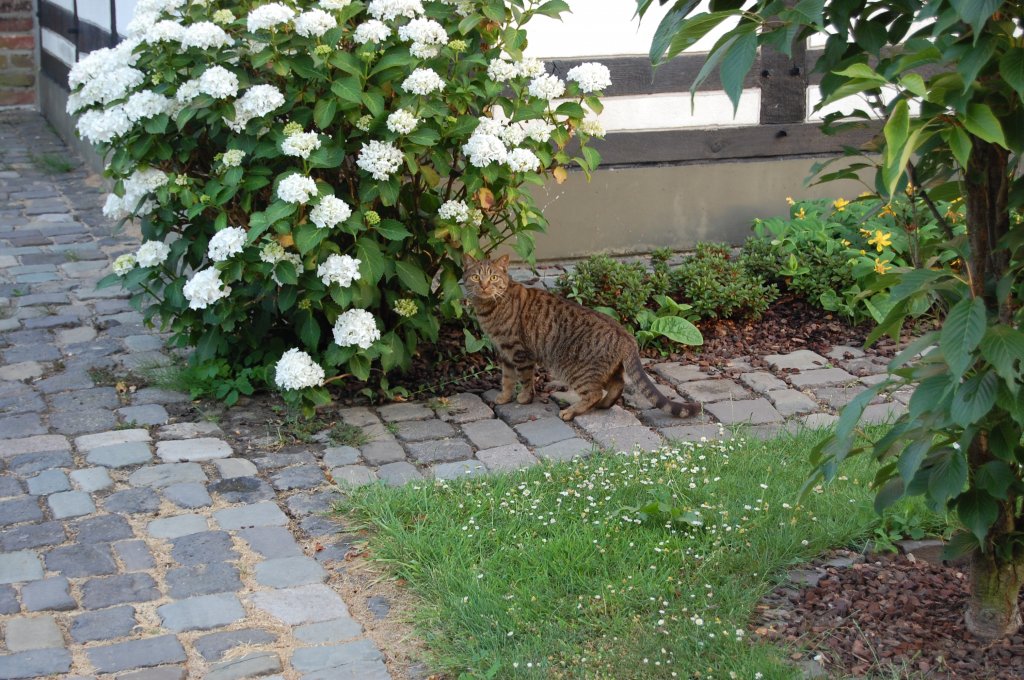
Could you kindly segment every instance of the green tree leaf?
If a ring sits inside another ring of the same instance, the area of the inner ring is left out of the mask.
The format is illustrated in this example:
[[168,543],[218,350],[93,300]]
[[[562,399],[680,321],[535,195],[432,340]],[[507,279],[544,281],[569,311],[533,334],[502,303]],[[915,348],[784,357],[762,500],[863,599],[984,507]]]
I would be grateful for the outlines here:
[[414,236],[402,223],[392,219],[384,219],[373,229],[391,241],[400,241]]
[[991,364],[999,376],[1005,381],[1012,391],[1016,392],[1024,365],[1024,334],[1020,331],[1005,325],[996,325],[989,328],[980,344],[982,356]]
[[305,255],[316,247],[325,239],[328,234],[329,230],[319,228],[312,224],[308,223],[297,226],[293,232],[295,244],[301,254]]
[[734,115],[736,114],[745,79],[752,66],[757,54],[757,36],[753,27],[749,32],[741,34],[729,48],[722,60],[720,70],[723,87],[734,107]]
[[384,275],[387,269],[385,259],[378,244],[370,238],[363,237],[357,241],[356,248],[357,258],[361,261],[360,268],[361,277],[366,280],[369,285],[375,285]]
[[992,371],[986,371],[971,377],[959,386],[955,392],[951,408],[951,416],[954,422],[962,427],[966,427],[980,421],[983,417],[987,415],[995,404],[997,394],[998,380],[997,374]]
[[951,4],[961,19],[966,23],[970,25],[976,34],[981,33],[983,26],[999,7],[1002,3],[1002,0],[951,0]]
[[979,489],[966,491],[957,500],[957,513],[966,528],[983,544],[990,528],[998,518],[999,508],[997,501],[985,491]]
[[1006,148],[1006,142],[1002,126],[987,104],[979,103],[972,103],[967,105],[967,112],[963,120],[964,127],[972,134],[983,140],[996,144]]
[[964,298],[950,310],[940,333],[940,345],[954,379],[958,379],[972,362],[973,358],[972,354],[986,334],[987,318],[985,303],[981,298]]
[[931,466],[928,482],[928,496],[936,506],[942,506],[951,498],[958,496],[963,490],[968,478],[966,457],[962,451],[950,448],[941,451],[936,457],[935,463]]
[[1024,102],[1024,48],[1020,47],[1012,47],[1004,53],[999,62],[999,70],[1000,74],[1007,84],[1011,86],[1021,99]]
[[398,260],[395,264],[396,271],[401,282],[408,289],[420,295],[425,296],[429,295],[429,282],[421,269],[416,265],[406,261]]

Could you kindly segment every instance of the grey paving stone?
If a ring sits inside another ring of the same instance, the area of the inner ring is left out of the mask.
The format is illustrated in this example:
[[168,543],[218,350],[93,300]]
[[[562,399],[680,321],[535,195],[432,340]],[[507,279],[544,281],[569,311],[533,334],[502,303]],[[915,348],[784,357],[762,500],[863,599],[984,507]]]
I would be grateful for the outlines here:
[[278,652],[268,651],[258,651],[237,658],[212,664],[206,676],[206,680],[238,680],[244,678],[250,678],[280,672],[283,668]]
[[685,365],[675,362],[658,363],[650,370],[674,384],[705,379],[709,376],[702,371],[697,366]]
[[391,463],[379,467],[376,472],[379,479],[390,486],[401,486],[413,481],[423,480],[423,478],[419,471],[414,466],[407,462],[403,461]]
[[[97,335],[96,329],[92,326],[86,325],[73,328],[64,329],[57,332],[55,341],[57,345],[64,346],[92,341]],[[79,264],[77,263],[68,263],[71,264]]]
[[150,442],[151,438],[148,430],[137,428],[133,429],[115,430],[80,436],[75,438],[75,444],[79,451],[86,452],[102,447],[132,442]]
[[638,447],[644,450],[653,450],[662,446],[663,442],[660,436],[654,431],[642,425],[600,430],[591,434],[600,446],[613,449],[617,451],[631,451]]
[[166,425],[169,419],[169,415],[166,409],[162,405],[156,404],[148,404],[144,405],[124,407],[116,410],[117,415],[121,418],[122,422],[143,425]]
[[768,398],[782,415],[787,417],[798,414],[806,413],[818,410],[819,406],[816,401],[812,399],[805,394],[796,390],[786,389],[781,390],[773,390],[766,393]]
[[47,502],[54,517],[60,519],[87,515],[95,512],[96,508],[89,494],[82,491],[67,491],[52,494],[47,497]]
[[458,461],[438,464],[431,467],[431,473],[434,478],[440,480],[453,480],[473,476],[478,476],[486,473],[486,466],[475,460]]
[[93,610],[131,602],[147,602],[160,598],[160,593],[154,580],[149,574],[138,572],[91,579],[82,584],[82,605],[87,609]]
[[435,418],[430,418],[425,420],[416,420],[400,422],[396,424],[396,434],[399,439],[404,441],[413,442],[446,438],[456,434],[454,429],[450,424]]
[[830,427],[838,420],[838,416],[824,413],[812,413],[801,418],[800,421],[804,426],[810,429],[816,429]]
[[703,404],[725,400],[739,400],[748,398],[752,396],[751,392],[741,385],[732,380],[721,378],[720,379],[702,380],[688,382],[680,387],[680,391],[688,398]]
[[208,490],[220,499],[228,503],[252,503],[275,498],[276,494],[271,486],[266,482],[256,477],[231,477],[208,485]]
[[594,449],[594,445],[582,439],[576,438],[562,441],[542,447],[536,448],[535,455],[540,459],[552,462],[565,462],[577,457],[584,457],[591,454]]
[[245,617],[245,612],[237,597],[233,594],[224,593],[220,594],[207,595],[180,600],[156,608],[164,627],[175,632],[181,632],[193,630],[204,630],[228,625]]
[[28,492],[33,495],[46,495],[58,492],[70,490],[71,486],[67,476],[62,470],[54,469],[50,469],[41,472],[33,477],[27,478],[26,483],[28,488]]
[[173,539],[171,555],[176,562],[183,565],[194,565],[238,559],[238,554],[233,550],[231,536],[223,531],[207,531]]
[[22,600],[27,611],[31,612],[38,611],[69,611],[77,608],[77,603],[69,593],[69,581],[62,576],[43,579],[26,583],[22,588]]
[[204,532],[209,529],[207,518],[197,514],[189,513],[176,516],[156,519],[151,521],[147,526],[147,533],[154,538],[173,539],[192,534]]
[[160,464],[142,467],[131,474],[128,481],[130,485],[137,487],[147,486],[157,488],[162,488],[174,484],[192,482],[205,482],[209,480],[198,463],[189,462],[187,463],[174,463]]
[[360,637],[363,632],[363,627],[359,622],[349,617],[345,617],[328,621],[303,625],[294,629],[293,634],[298,641],[313,645],[345,641]]
[[120,404],[116,390],[112,387],[97,387],[53,395],[50,399],[51,407],[55,410],[105,409],[112,410]]
[[95,543],[109,543],[114,541],[133,537],[133,532],[129,523],[122,516],[108,514],[96,517],[80,520],[72,524],[70,528],[75,533],[77,542],[90,544]]
[[76,369],[74,370],[67,370],[54,374],[47,378],[39,380],[34,383],[35,387],[45,394],[50,394],[72,390],[78,390],[90,388],[95,386],[85,369]]
[[276,635],[266,630],[255,628],[245,628],[237,630],[212,633],[200,636],[194,641],[194,649],[207,661],[219,661],[227,651],[243,645],[265,645],[275,643],[278,639]]
[[405,450],[396,441],[382,440],[377,440],[360,447],[360,451],[364,460],[371,465],[381,465],[405,460]]
[[740,423],[753,424],[760,424],[780,421],[783,417],[766,398],[757,398],[752,400],[732,401],[724,401],[706,405],[706,410],[716,417],[721,422],[727,425]]
[[160,499],[157,493],[149,488],[138,488],[119,491],[112,493],[103,500],[103,507],[109,512],[123,514],[138,514],[142,513],[151,514],[157,512],[160,506]]
[[264,612],[285,624],[293,626],[349,617],[346,605],[335,591],[323,584],[313,584],[300,586],[256,592],[249,595],[248,600],[253,607]]
[[165,580],[170,598],[181,599],[195,596],[238,591],[244,589],[237,568],[225,562],[217,561],[208,563],[170,569],[166,573]]
[[869,386],[873,386],[880,383],[885,382],[888,378],[888,374],[876,374],[872,375],[866,375],[859,378],[859,383]]
[[6,500],[0,501],[0,526],[7,526],[23,522],[43,520],[43,514],[38,501],[35,497],[24,496]]
[[323,515],[312,515],[304,518],[299,522],[299,526],[306,534],[317,537],[331,537],[339,533],[342,529],[340,521],[335,518]]
[[118,675],[116,680],[186,680],[187,674],[186,669],[179,666],[160,666],[162,667],[141,670]]
[[49,418],[49,424],[52,429],[65,434],[73,435],[115,426],[117,422],[116,416],[111,411],[99,409],[85,409],[76,411],[64,411],[57,413],[50,413]]
[[72,619],[70,630],[70,636],[75,642],[82,644],[89,642],[110,640],[130,635],[137,624],[133,607],[126,605],[104,610],[79,614]]
[[308,464],[285,468],[271,476],[271,483],[277,490],[284,491],[299,489],[311,489],[322,485],[326,482],[324,474],[318,465]]
[[86,456],[86,460],[93,465],[98,465],[109,468],[121,468],[150,462],[152,458],[149,444],[145,442],[127,442],[124,443],[98,447],[90,450]]
[[469,444],[460,439],[451,438],[451,439],[416,442],[411,442],[406,445],[410,455],[419,463],[424,464],[462,460],[472,457],[473,452]]
[[73,544],[73,545],[55,548],[44,554],[44,559],[47,571],[57,572],[64,576],[71,578],[113,574],[117,572],[117,566],[115,562],[109,545],[101,544]]
[[514,401],[507,404],[494,406],[494,413],[504,421],[511,425],[515,425],[526,421],[549,417],[557,414],[558,406],[553,403],[543,403],[537,400],[530,404],[522,405]]
[[19,415],[13,415],[0,418],[0,431],[8,436],[17,437],[45,434],[49,429],[42,423],[40,414],[36,413],[24,413]]
[[72,471],[69,475],[72,481],[81,491],[91,493],[112,487],[113,482],[106,468],[102,467],[91,467]]
[[167,634],[108,645],[86,648],[86,654],[91,664],[98,673],[115,673],[121,671],[140,668],[145,668],[186,661],[185,649],[174,635]]
[[350,487],[366,485],[377,481],[377,476],[374,470],[366,466],[360,465],[350,465],[339,467],[331,470],[331,476],[335,483],[342,487]]
[[304,464],[316,464],[318,461],[311,451],[302,451],[295,453],[275,453],[272,455],[265,455],[251,459],[260,471],[270,471],[292,466]]
[[705,423],[703,424],[686,425],[663,428],[660,431],[663,437],[670,440],[693,442],[710,441],[716,441],[725,439],[731,436],[729,431],[725,429],[721,425],[714,423]]
[[[18,601],[17,592],[14,587],[8,584],[4,584],[0,586],[0,615],[14,614],[20,612],[20,606]],[[41,583],[44,581],[34,581],[33,583]],[[32,584],[25,584],[27,586]]]
[[642,426],[641,422],[632,414],[619,406],[614,406],[609,409],[603,410],[594,410],[576,417],[573,422],[588,433],[592,435],[603,430]]
[[241,458],[227,458],[225,459],[218,459],[214,461],[221,478],[228,479],[239,477],[250,477],[257,474],[257,468],[251,461]]
[[202,421],[200,422],[189,422],[169,424],[159,428],[156,435],[160,439],[192,439],[212,435],[223,435],[223,432],[219,426],[211,422]]
[[792,385],[799,388],[836,384],[842,384],[856,381],[856,377],[842,369],[836,368],[824,368],[820,369],[803,371],[799,373],[790,375],[789,379]]
[[112,544],[114,550],[126,571],[140,571],[155,568],[155,562],[144,540],[126,540],[117,542]]
[[787,387],[786,383],[767,371],[756,371],[742,374],[738,377],[745,385],[756,392],[764,394],[770,391],[786,389]]
[[343,498],[337,490],[331,489],[323,491],[298,493],[289,497],[286,502],[289,511],[296,515],[301,515],[330,512],[336,502]]
[[23,454],[71,450],[67,437],[60,435],[39,435],[22,438],[8,438],[0,440],[0,457],[9,458]]
[[328,469],[345,465],[351,465],[357,463],[360,457],[360,452],[357,448],[349,446],[339,446],[325,449],[324,454],[322,459],[323,463]]
[[434,406],[437,417],[445,421],[460,424],[480,420],[493,418],[494,413],[478,395],[470,393],[460,393],[438,401]]
[[44,677],[61,673],[67,673],[70,669],[72,661],[71,653],[65,649],[46,649],[29,651],[0,656],[0,677],[11,680],[19,680],[23,678],[31,678]]
[[335,678],[365,678],[366,680],[388,678],[382,655],[371,640],[358,640],[358,641],[334,645],[300,648],[292,654],[292,667],[303,674],[321,671],[332,671]]
[[264,586],[275,588],[289,587],[323,582],[327,574],[316,560],[303,556],[295,556],[276,559],[269,559],[257,564],[254,572],[257,583]]
[[893,422],[908,409],[902,403],[894,402],[889,403],[873,404],[866,407],[859,422],[869,424],[880,424]]
[[0,474],[0,498],[5,498],[19,496],[24,494],[25,490],[20,481],[14,477]]
[[163,349],[164,345],[164,340],[157,336],[145,334],[147,335],[136,335],[128,336],[123,339],[124,344],[129,350],[141,352],[144,351],[157,351]]
[[512,444],[478,451],[476,457],[492,472],[509,472],[527,468],[537,464],[538,460],[527,447],[521,444]]
[[206,507],[212,504],[212,499],[204,485],[197,482],[187,482],[167,486],[163,490],[164,497],[179,507],[189,509]]
[[263,558],[273,560],[279,558],[303,556],[302,550],[288,529],[284,527],[271,526],[269,527],[258,527],[240,530],[237,535],[247,542],[252,550],[260,554]]
[[168,463],[198,461],[203,461],[230,457],[233,453],[230,446],[224,440],[213,438],[198,438],[186,440],[165,440],[157,443],[157,456]]
[[21,582],[37,580],[43,578],[43,568],[38,556],[33,551],[19,551],[0,554],[0,584]]
[[221,529],[231,530],[262,526],[285,526],[288,522],[287,516],[280,510],[276,504],[269,502],[261,502],[243,506],[221,510],[214,513],[214,517]]
[[[544,446],[572,438],[576,436],[575,430],[559,418],[551,417],[521,423],[515,426],[515,431],[527,441],[533,447]],[[492,448],[496,445],[482,448]]]
[[400,422],[432,418],[434,413],[422,403],[396,403],[385,405],[379,409],[380,416],[387,422]]
[[519,443],[519,440],[514,430],[503,421],[493,418],[462,423],[463,432],[476,448],[483,449]]
[[11,618],[7,621],[5,638],[8,649],[12,652],[19,652],[40,649],[62,648],[64,644],[63,637],[53,616],[45,615],[46,616],[24,617]]
[[380,424],[380,420],[369,408],[363,407],[350,407],[337,410],[338,417],[346,424],[354,426],[361,427]]
[[[54,451],[20,454],[8,459],[7,464],[8,470],[19,475],[26,476],[42,470],[61,467],[72,467],[73,461],[69,451]],[[0,519],[0,524],[4,520]]]
[[828,360],[816,353],[809,350],[799,350],[785,355],[768,355],[763,358],[772,368],[777,370],[788,369],[796,369],[802,371],[825,367],[824,366],[828,365]]
[[42,364],[36,361],[25,361],[22,362],[0,366],[0,380],[7,381],[17,381],[30,380],[42,376],[46,371],[46,367]]
[[813,392],[817,399],[826,403],[833,408],[838,410],[843,408],[865,389],[863,385],[859,383],[848,385],[842,385],[813,388]]
[[153,403],[165,405],[175,403],[186,403],[190,401],[189,395],[183,393],[155,388],[141,388],[133,396],[132,401],[133,405],[149,404]]

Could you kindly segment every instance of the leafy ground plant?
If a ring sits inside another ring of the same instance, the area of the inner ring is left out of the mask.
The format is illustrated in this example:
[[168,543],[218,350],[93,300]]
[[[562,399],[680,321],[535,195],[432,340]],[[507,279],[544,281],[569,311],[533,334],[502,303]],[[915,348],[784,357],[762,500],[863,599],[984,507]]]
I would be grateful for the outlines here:
[[[680,445],[653,452],[603,454],[566,464],[538,467],[513,475],[421,484],[398,489],[376,486],[354,490],[344,510],[373,529],[369,541],[370,553],[387,564],[419,597],[418,619],[437,668],[464,677],[648,679],[686,677],[791,678],[800,674],[787,665],[787,652],[773,646],[750,644],[746,638],[747,622],[759,598],[774,587],[783,568],[818,555],[828,547],[852,545],[870,537],[878,521],[871,507],[868,465],[853,465],[827,489],[817,488],[801,506],[795,500],[806,475],[806,456],[825,435],[808,430],[798,436],[766,441],[727,441]],[[941,526],[919,501],[900,505],[915,524]]]

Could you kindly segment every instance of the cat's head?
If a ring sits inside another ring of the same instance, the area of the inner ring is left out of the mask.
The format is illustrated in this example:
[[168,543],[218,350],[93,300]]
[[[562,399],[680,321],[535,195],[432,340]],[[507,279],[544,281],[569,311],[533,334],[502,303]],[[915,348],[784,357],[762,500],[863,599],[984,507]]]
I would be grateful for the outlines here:
[[499,297],[505,292],[509,284],[508,268],[509,256],[503,255],[493,260],[488,259],[477,260],[468,255],[464,255],[463,259],[464,273],[463,280],[470,298],[489,299]]

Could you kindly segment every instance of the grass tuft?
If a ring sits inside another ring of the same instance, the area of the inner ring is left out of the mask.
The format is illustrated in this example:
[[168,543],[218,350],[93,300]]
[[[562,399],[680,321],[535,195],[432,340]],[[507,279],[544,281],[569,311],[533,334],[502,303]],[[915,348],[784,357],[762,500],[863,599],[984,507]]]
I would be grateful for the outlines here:
[[29,154],[34,165],[43,172],[50,174],[64,174],[72,171],[77,167],[76,163],[58,154],[49,152],[40,154]]

